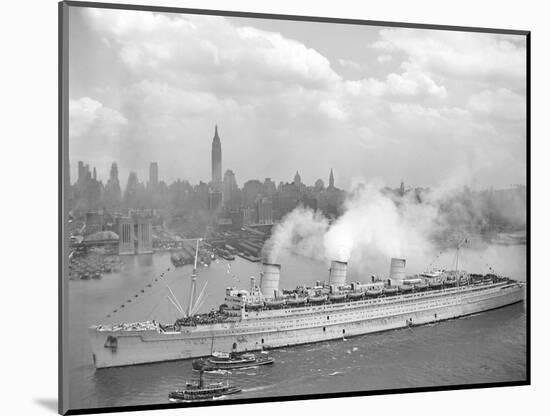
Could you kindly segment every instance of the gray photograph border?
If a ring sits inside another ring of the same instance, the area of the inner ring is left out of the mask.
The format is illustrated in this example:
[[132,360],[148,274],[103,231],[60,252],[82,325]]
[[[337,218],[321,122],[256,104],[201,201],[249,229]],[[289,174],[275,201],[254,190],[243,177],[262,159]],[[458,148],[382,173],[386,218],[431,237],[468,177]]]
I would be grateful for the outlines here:
[[[397,22],[276,14],[154,6],[76,1],[60,1],[58,5],[58,318],[58,412],[63,415],[101,413],[213,406],[333,398],[457,390],[531,385],[531,164],[531,31],[506,29]],[[66,227],[68,212],[65,190],[69,188],[68,131],[69,124],[68,99],[68,53],[69,49],[68,28],[68,7],[102,8],[107,9],[147,11],[154,12],[205,15],[312,22],[440,30],[515,35],[526,36],[526,184],[527,190],[526,209],[527,213],[526,232],[526,279],[527,283],[526,300],[526,379],[519,381],[453,385],[449,386],[403,388],[308,395],[225,400],[213,402],[139,405],[73,409],[69,408],[69,371],[67,364],[70,337],[65,327],[67,321],[68,283],[66,278],[68,267],[68,231]]]

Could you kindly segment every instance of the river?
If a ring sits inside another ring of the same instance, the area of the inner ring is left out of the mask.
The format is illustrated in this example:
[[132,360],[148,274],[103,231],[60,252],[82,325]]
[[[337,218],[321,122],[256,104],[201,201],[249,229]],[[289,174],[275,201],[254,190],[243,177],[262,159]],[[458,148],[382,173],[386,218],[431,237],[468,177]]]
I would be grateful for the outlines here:
[[[348,339],[300,346],[270,351],[276,361],[274,365],[236,371],[231,374],[231,381],[243,388],[243,392],[227,398],[250,398],[418,387],[525,380],[526,374],[526,304],[517,304],[505,308],[431,325],[367,335]],[[95,323],[110,323],[155,319],[161,322],[173,322],[179,314],[166,297],[167,291],[164,281],[168,284],[181,304],[187,304],[191,270],[190,265],[175,269],[171,264],[169,252],[150,255],[120,257],[123,263],[120,272],[103,275],[102,280],[69,280],[69,349],[70,405],[71,409],[167,403],[167,394],[195,376],[189,360],[108,369],[94,370],[86,328]],[[199,290],[207,282],[207,295],[200,311],[208,311],[222,303],[226,286],[248,287],[250,275],[259,279],[259,264],[238,258],[231,262],[220,260],[199,269],[198,282]],[[281,287],[289,288],[326,279],[328,275],[327,264],[287,254],[282,258]],[[525,245],[513,246],[495,246],[492,253],[497,257],[518,259],[497,271],[515,279],[525,280]]]

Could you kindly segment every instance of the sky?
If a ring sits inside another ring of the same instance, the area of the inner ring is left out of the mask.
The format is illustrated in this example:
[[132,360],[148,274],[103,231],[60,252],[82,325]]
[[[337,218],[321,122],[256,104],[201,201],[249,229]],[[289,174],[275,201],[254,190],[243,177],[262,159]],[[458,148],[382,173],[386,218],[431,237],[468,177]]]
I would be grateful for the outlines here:
[[526,183],[526,44],[524,36],[243,18],[234,18],[71,7],[69,21],[69,152],[73,182],[79,159],[97,168],[98,178],[106,182],[112,161],[118,162],[121,183],[125,185],[130,171],[135,171],[141,181],[146,181],[150,162],[158,162],[160,179],[170,182],[179,178],[195,183],[211,180],[210,151],[215,124],[222,142],[222,168],[234,170],[239,186],[249,179],[272,178],[276,183],[292,181],[297,170],[307,185],[321,177],[326,184],[332,167],[337,187],[347,189],[358,179],[379,181],[395,188],[403,178],[407,186],[440,186],[445,183],[476,188],[502,188]]

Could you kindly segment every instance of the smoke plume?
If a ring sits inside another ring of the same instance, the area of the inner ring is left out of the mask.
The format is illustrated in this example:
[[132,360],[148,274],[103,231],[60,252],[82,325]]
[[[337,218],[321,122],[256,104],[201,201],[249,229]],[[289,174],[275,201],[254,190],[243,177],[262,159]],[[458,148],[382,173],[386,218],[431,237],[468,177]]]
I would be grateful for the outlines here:
[[[441,267],[450,265],[434,264],[436,257],[452,261],[449,255],[460,241],[470,244],[485,244],[481,249],[493,254],[495,250],[486,243],[486,235],[491,230],[502,229],[503,220],[507,227],[524,227],[521,213],[512,219],[507,215],[510,210],[525,211],[524,198],[507,194],[504,211],[500,210],[494,199],[502,198],[494,193],[482,192],[473,193],[466,188],[423,190],[413,190],[402,195],[383,187],[381,182],[356,181],[346,195],[341,215],[331,222],[322,214],[309,208],[301,206],[289,213],[274,229],[264,248],[264,256],[269,262],[278,263],[282,254],[291,253],[323,261],[328,264],[332,260],[348,261],[351,278],[363,276],[368,273],[387,274],[391,257],[407,258],[407,270],[416,272],[424,270],[431,265]],[[483,261],[477,260],[475,266],[486,266]]]

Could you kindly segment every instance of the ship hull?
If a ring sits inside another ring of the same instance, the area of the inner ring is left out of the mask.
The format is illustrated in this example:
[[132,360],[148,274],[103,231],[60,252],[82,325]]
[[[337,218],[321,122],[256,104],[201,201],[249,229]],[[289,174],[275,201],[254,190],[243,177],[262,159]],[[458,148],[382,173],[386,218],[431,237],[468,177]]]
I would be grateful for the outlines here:
[[455,288],[420,294],[412,294],[379,299],[269,311],[249,312],[245,318],[236,322],[188,328],[178,332],[167,333],[153,330],[141,331],[100,331],[93,327],[89,331],[92,344],[93,359],[96,368],[104,368],[201,357],[210,355],[215,350],[240,352],[283,347],[331,340],[442,321],[498,308],[524,301],[525,285],[520,283],[492,285],[480,288],[470,287]]

